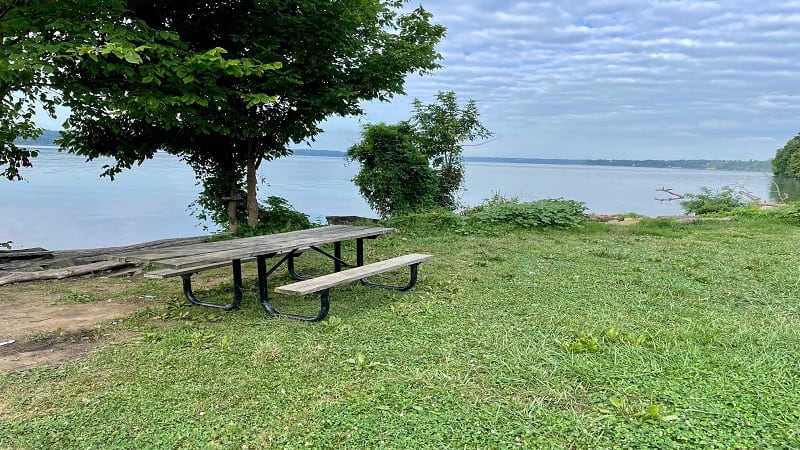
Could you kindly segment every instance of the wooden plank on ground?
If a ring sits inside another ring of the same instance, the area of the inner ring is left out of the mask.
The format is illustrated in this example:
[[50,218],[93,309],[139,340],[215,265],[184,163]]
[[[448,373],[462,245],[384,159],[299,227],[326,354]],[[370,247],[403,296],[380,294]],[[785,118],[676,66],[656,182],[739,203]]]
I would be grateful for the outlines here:
[[0,261],[7,260],[27,259],[38,258],[52,258],[54,252],[41,248],[31,248],[33,249],[11,250],[0,250]]
[[75,276],[83,275],[110,269],[126,266],[130,264],[112,261],[101,261],[95,263],[58,269],[30,272],[16,272],[0,277],[0,286],[8,284],[21,282],[54,279],[62,279]]
[[378,262],[337,272],[275,288],[276,292],[292,295],[303,295],[316,292],[349,282],[359,280],[374,275],[387,272],[398,268],[417,264],[433,256],[430,254],[417,254],[415,253],[401,256]]

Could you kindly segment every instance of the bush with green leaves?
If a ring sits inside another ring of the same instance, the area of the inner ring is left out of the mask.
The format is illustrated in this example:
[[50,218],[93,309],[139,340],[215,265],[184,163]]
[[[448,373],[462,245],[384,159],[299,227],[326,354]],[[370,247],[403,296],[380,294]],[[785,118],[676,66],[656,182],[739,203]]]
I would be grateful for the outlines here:
[[749,218],[764,219],[770,222],[790,224],[793,225],[800,225],[800,202],[792,202],[784,205],[766,208],[760,208],[756,205],[747,206],[729,211],[729,215],[744,218]]
[[586,207],[584,203],[560,198],[558,199],[543,199],[531,202],[519,202],[515,199],[477,207],[467,211],[468,223],[473,226],[480,228],[488,226],[505,226],[517,228],[571,228],[579,226],[584,222]]
[[469,216],[487,209],[506,204],[518,204],[520,201],[518,197],[507,197],[498,191],[494,191],[490,198],[485,198],[480,204],[466,209],[462,213],[462,215]]
[[286,199],[275,196],[269,196],[266,201],[259,204],[259,220],[258,224],[254,229],[243,224],[235,234],[240,237],[244,237],[285,232],[310,228],[315,225],[309,218],[309,216],[293,208]]
[[395,125],[388,125],[383,123],[366,125],[362,131],[362,141],[349,148],[346,153],[349,160],[359,162],[362,168],[353,179],[361,194],[373,210],[377,211],[381,217],[389,217],[427,210],[435,206],[436,177],[434,171],[429,166],[427,157],[418,151],[413,144],[413,129],[410,124],[402,122]]
[[697,194],[685,194],[685,200],[680,202],[682,208],[687,214],[700,215],[725,212],[745,206],[747,203],[741,195],[734,191],[733,187],[725,186],[717,191],[707,187],[701,187],[701,193]]

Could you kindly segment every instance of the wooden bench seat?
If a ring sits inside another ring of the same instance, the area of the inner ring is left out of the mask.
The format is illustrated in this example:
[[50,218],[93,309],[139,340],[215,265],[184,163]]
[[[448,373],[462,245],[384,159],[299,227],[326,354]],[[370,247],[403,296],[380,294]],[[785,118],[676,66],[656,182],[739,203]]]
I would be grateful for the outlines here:
[[[168,268],[151,271],[144,273],[144,278],[162,279],[198,273],[204,271],[231,265],[231,260],[226,260],[207,264],[184,268],[178,269]],[[241,260],[242,263],[255,260],[255,258],[247,258]]]
[[415,253],[401,256],[325,275],[277,287],[274,290],[279,293],[290,295],[303,295],[327,290],[333,287],[350,282],[367,279],[367,277],[391,271],[398,268],[415,266],[433,256],[429,254],[417,254]]
[[[162,279],[186,275],[190,275],[204,271],[231,265],[232,261],[227,259],[218,261],[189,267],[179,268],[169,268],[159,269],[147,272],[144,274],[144,278]],[[307,247],[295,250],[294,255],[296,257],[301,255],[310,249],[310,247]],[[256,261],[255,257],[241,258],[241,263]],[[291,268],[292,272],[294,269],[292,266]]]

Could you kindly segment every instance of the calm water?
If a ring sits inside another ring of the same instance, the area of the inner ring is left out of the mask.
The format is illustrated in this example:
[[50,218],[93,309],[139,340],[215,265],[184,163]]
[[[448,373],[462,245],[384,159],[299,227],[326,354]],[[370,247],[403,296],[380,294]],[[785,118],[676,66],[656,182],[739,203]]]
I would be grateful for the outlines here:
[[[26,181],[13,183],[0,180],[0,241],[13,240],[13,248],[43,247],[50,249],[88,248],[121,245],[173,237],[193,236],[206,233],[187,209],[199,190],[191,170],[177,158],[159,153],[155,159],[121,175],[113,182],[98,177],[103,161],[86,163],[80,158],[46,149],[35,162],[35,168],[26,172]],[[603,213],[635,212],[650,216],[682,214],[678,202],[658,202],[664,195],[655,189],[666,187],[680,193],[697,193],[701,187],[744,186],[752,193],[766,199],[771,197],[772,177],[761,173],[618,167],[539,165],[500,163],[468,163],[466,167],[466,190],[462,196],[463,203],[474,206],[495,193],[527,200],[561,197],[585,202],[590,212]],[[268,183],[260,188],[260,196],[276,195],[285,198],[297,209],[322,222],[325,215],[344,215],[375,216],[350,180],[358,170],[357,164],[349,164],[338,158],[293,156],[265,164],[259,175]]]

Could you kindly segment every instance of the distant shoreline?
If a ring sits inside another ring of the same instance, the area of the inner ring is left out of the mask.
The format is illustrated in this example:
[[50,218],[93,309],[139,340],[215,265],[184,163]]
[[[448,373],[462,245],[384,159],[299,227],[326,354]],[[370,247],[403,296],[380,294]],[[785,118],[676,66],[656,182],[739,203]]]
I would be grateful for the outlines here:
[[[464,156],[465,162],[520,164],[565,165],[628,167],[667,168],[755,172],[763,172],[772,173],[772,165],[771,160],[708,160],[704,159],[688,160],[638,160],[616,159],[585,159],[508,157]],[[309,156],[342,158],[346,156],[345,152],[332,150],[293,149],[292,154],[300,156]],[[35,141],[21,141],[16,144],[21,145],[42,148],[59,148],[53,145],[53,140],[57,137],[47,133]]]
[[[771,160],[760,161],[756,160],[705,160],[701,159],[695,160],[634,160],[612,159],[569,159],[545,158],[496,157],[465,156],[464,161],[470,162],[525,164],[568,165],[608,166],[621,167],[677,168],[684,169],[741,171],[756,172],[772,172]],[[295,149],[292,154],[300,156],[345,157],[345,153],[340,151],[301,149]]]

